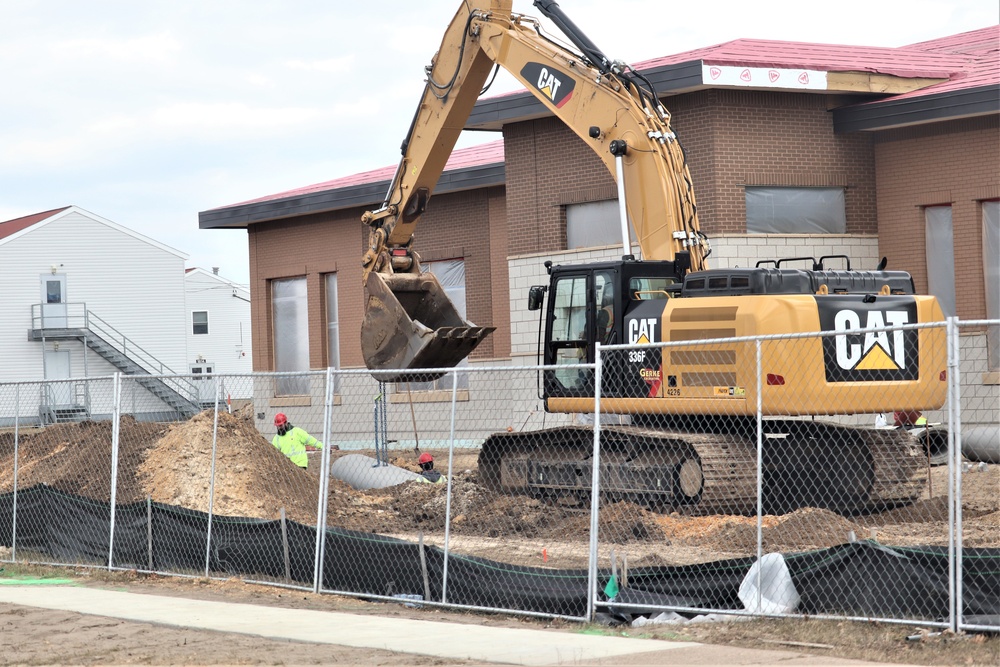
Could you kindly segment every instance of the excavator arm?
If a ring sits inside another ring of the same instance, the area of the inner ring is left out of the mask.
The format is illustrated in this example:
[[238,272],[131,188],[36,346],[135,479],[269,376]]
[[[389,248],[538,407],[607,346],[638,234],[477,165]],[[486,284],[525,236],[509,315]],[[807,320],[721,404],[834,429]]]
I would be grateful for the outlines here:
[[402,157],[382,207],[365,213],[361,220],[370,227],[370,244],[363,257],[363,274],[368,296],[362,328],[362,349],[367,366],[388,381],[402,379],[399,370],[447,368],[464,359],[493,329],[475,326],[463,320],[433,275],[421,273],[418,256],[411,249],[413,234],[448,159],[494,64],[503,67],[597,153],[618,183],[627,218],[645,259],[673,260],[683,270],[704,270],[707,244],[699,229],[694,194],[683,151],[670,127],[670,118],[649,83],[623,63],[609,60],[565,15],[553,0],[536,0],[534,5],[566,34],[579,53],[543,36],[536,19],[511,12],[511,0],[465,0],[447,29],[440,48],[427,70],[427,84],[402,147]]

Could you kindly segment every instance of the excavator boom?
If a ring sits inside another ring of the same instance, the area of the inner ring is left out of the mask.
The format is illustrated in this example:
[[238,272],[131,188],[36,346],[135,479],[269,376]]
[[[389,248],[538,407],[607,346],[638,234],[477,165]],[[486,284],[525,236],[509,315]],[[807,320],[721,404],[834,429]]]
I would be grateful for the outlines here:
[[493,329],[464,322],[433,275],[421,273],[419,257],[411,246],[418,221],[426,209],[438,179],[493,66],[503,67],[593,149],[624,188],[625,209],[643,256],[677,261],[679,273],[706,268],[707,243],[699,229],[694,196],[684,154],[669,124],[669,116],[649,85],[622,63],[612,62],[549,0],[537,0],[535,5],[557,24],[582,53],[576,53],[542,36],[537,20],[511,12],[511,0],[471,0],[463,3],[446,31],[440,48],[429,67],[425,89],[402,147],[402,158],[382,206],[361,218],[370,228],[370,244],[363,257],[363,274],[368,296],[362,328],[362,349],[367,366],[386,380],[400,379],[406,370],[448,368],[467,356]]
[[[383,206],[362,216],[372,231],[363,262],[368,296],[361,343],[367,365],[380,380],[397,381],[420,369],[446,369],[470,354],[492,329],[465,322],[433,276],[422,273],[413,245],[414,231],[492,65],[503,67],[600,157],[618,185],[624,250],[622,260],[567,266],[547,264],[550,285],[533,287],[528,309],[541,309],[547,295],[541,387],[547,412],[588,414],[598,409],[595,376],[579,362],[597,360],[598,344],[610,346],[602,355],[601,412],[628,415],[630,425],[601,427],[602,494],[688,511],[756,511],[759,479],[755,473],[761,446],[763,502],[770,512],[810,506],[853,512],[911,502],[919,492],[917,444],[907,434],[814,420],[816,416],[938,409],[946,398],[943,328],[875,334],[880,324],[914,325],[943,319],[935,298],[914,293],[912,278],[903,271],[853,271],[845,255],[813,260],[811,269],[753,267],[709,270],[704,261],[710,251],[699,226],[696,203],[685,157],[652,84],[623,63],[607,58],[551,0],[535,0],[535,6],[563,32],[577,52],[543,36],[537,20],[511,12],[511,0],[466,0],[457,12],[428,71],[427,85],[402,148],[402,158]],[[494,434],[480,446],[479,473],[485,487],[552,498],[589,494],[593,428],[573,425],[540,431]],[[719,340],[818,332],[829,335],[798,338],[754,352]],[[846,271],[826,268],[825,259],[846,259]],[[634,233],[643,258],[632,258],[629,230]],[[617,346],[669,342],[669,349]],[[758,354],[768,377],[759,390]],[[862,361],[862,340],[870,342],[871,356]],[[871,330],[862,339],[849,323]],[[767,443],[758,445],[758,429]]]

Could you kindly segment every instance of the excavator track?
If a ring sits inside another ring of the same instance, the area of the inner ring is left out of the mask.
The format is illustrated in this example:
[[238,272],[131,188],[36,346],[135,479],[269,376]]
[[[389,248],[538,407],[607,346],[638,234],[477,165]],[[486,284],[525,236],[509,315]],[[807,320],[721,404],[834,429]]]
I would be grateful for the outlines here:
[[[849,427],[819,422],[786,420],[767,423],[763,446],[763,508],[766,513],[784,513],[803,507],[818,507],[846,513],[882,510],[914,501],[921,489],[919,452],[906,432]],[[727,432],[699,433],[626,426],[601,426],[601,493],[608,501],[631,500],[661,511],[676,511],[688,514],[754,514],[757,509],[757,439]],[[484,441],[478,462],[481,482],[493,491],[556,498],[566,496],[588,498],[592,487],[593,427],[567,426],[536,431],[496,433]]]

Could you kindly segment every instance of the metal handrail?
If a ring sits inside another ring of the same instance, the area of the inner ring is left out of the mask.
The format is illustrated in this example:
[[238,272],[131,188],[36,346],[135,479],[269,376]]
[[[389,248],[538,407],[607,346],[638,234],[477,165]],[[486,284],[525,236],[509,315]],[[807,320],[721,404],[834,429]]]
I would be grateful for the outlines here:
[[[106,321],[88,309],[84,302],[66,302],[67,315],[46,316],[44,306],[51,304],[32,304],[32,328],[44,331],[47,328],[70,329],[81,329],[94,334],[137,365],[148,374],[157,375],[180,375],[131,339],[116,329]],[[180,377],[176,377],[168,380],[177,385],[177,390],[189,400],[198,401],[197,388],[193,383]],[[46,327],[46,319],[56,317],[66,324],[58,327]],[[167,382],[165,378],[160,379]]]

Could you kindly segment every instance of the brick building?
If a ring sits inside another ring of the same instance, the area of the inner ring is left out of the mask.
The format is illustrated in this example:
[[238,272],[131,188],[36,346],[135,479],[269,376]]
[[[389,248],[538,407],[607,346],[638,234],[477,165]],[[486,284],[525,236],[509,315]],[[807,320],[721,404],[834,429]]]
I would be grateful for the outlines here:
[[[962,318],[1000,317],[997,257],[992,254],[1000,197],[1000,25],[901,48],[837,46],[744,39],[637,64],[661,96],[685,148],[698,199],[701,227],[713,242],[712,267],[751,266],[757,261],[787,257],[849,255],[854,268],[871,268],[885,255],[891,268],[912,272],[918,292],[934,290]],[[527,91],[479,101],[465,127],[498,132],[502,140],[455,152],[422,219],[413,248],[444,271],[459,267],[467,320],[498,328],[471,360],[501,363],[534,363],[538,317],[523,310],[528,285],[546,282],[542,261],[569,262],[620,257],[615,182],[596,155]],[[359,261],[368,238],[361,212],[380,205],[395,166],[199,213],[201,227],[245,229],[249,235],[255,371],[362,366],[359,334],[363,303]],[[281,360],[280,325],[274,315],[286,298],[296,299],[305,333],[295,360]],[[757,197],[805,197],[802,222],[758,219]],[[929,252],[927,238],[951,238],[953,253]],[[594,220],[604,220],[610,235],[595,234]]]

